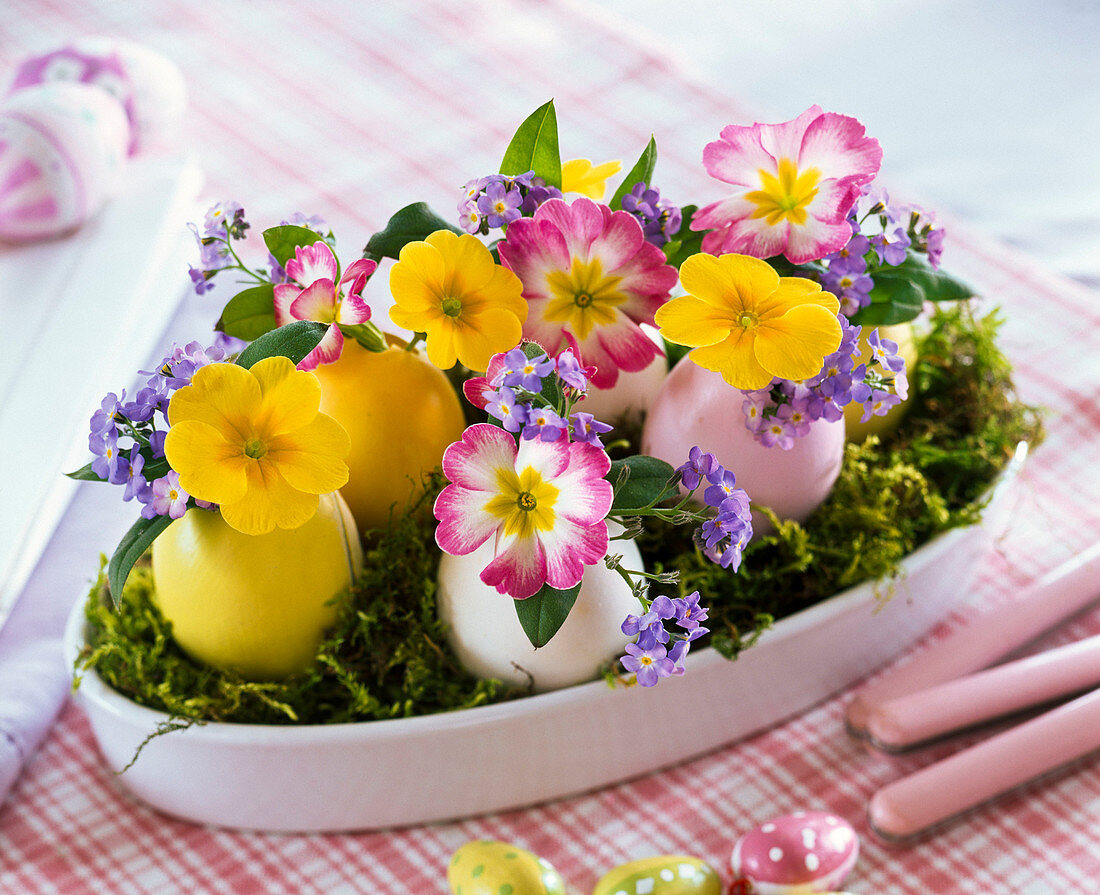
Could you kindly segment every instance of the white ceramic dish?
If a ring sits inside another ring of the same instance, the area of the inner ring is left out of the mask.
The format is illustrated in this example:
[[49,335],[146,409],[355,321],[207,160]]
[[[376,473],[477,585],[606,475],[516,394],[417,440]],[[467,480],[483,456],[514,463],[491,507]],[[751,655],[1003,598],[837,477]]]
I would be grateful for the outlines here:
[[[907,557],[891,598],[883,603],[872,582],[861,585],[780,621],[734,663],[709,648],[690,655],[686,676],[663,680],[657,688],[610,688],[601,680],[511,702],[429,716],[340,725],[274,726],[211,723],[153,738],[133,765],[118,777],[120,784],[149,805],[183,819],[226,827],[282,832],[367,830],[436,821],[518,807],[590,790],[685,761],[770,726],[853,684],[921,637],[949,612],[970,599],[981,559],[1010,512],[1012,473],[1002,479],[980,525],[945,533]],[[115,771],[130,763],[137,747],[167,716],[134,703],[106,686],[94,672],[84,673],[77,695],[89,718],[107,765]],[[68,619],[66,653],[74,661],[84,637],[83,597]],[[666,735],[651,738],[635,735],[659,716]]]

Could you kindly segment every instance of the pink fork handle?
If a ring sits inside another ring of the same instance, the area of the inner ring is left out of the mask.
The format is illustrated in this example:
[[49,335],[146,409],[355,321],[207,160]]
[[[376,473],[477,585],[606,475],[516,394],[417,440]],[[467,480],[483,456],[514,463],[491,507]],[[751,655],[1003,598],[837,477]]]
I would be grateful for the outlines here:
[[887,840],[904,840],[921,834],[933,827],[969,809],[1100,748],[1100,689],[1095,691],[886,786],[872,797],[868,811],[870,824],[876,833]]
[[869,713],[876,706],[888,700],[970,674],[989,665],[1027,643],[1085,607],[1100,595],[1100,541],[1050,571],[1013,602],[983,614],[964,627],[926,649],[915,658],[861,691],[847,707],[848,727],[856,734],[864,734]]
[[893,699],[874,707],[868,715],[866,730],[872,744],[889,752],[919,745],[949,733],[1095,687],[1100,685],[1100,634],[1084,640]]

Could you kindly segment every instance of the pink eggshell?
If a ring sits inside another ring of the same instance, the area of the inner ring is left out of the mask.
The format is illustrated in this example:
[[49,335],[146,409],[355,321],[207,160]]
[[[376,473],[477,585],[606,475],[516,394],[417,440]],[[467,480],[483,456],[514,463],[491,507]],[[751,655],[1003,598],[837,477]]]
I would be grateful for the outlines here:
[[854,867],[859,853],[859,840],[854,828],[842,818],[829,812],[812,811],[795,813],[776,818],[744,834],[736,843],[731,858],[731,868],[735,878],[750,880],[754,895],[791,895],[798,892],[820,892],[836,890]]
[[0,239],[21,243],[56,236],[75,228],[96,213],[118,184],[125,162],[129,128],[122,106],[103,90],[79,83],[60,82],[30,86],[12,95],[0,107]]
[[[685,462],[693,445],[715,454],[721,464],[735,473],[738,486],[745,489],[754,504],[772,508],[780,518],[803,521],[827,498],[840,471],[846,439],[843,422],[816,421],[806,436],[796,439],[791,450],[762,446],[746,427],[742,411],[743,393],[729,386],[718,373],[706,370],[686,358],[675,366],[650,408],[642,435],[642,452],[662,459],[676,467]],[[773,527],[763,514],[753,511],[753,527],[757,536],[765,534]]]

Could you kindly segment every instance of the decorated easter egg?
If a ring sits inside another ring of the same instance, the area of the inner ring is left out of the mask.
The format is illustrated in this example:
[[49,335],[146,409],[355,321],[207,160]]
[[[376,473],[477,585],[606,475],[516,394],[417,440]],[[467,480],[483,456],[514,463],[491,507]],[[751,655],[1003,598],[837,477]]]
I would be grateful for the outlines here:
[[120,38],[86,37],[24,60],[17,70],[11,85],[12,92],[37,84],[62,81],[83,83],[95,86],[111,94],[123,105],[131,126],[129,153],[152,148],[166,148],[177,142],[186,105],[186,87],[182,73],[175,63],[150,47]]
[[[620,370],[616,383],[611,387],[602,389],[590,384],[584,400],[575,406],[575,410],[592,414],[596,419],[612,424],[646,411],[658,393],[668,374],[668,360],[663,354],[657,356],[642,370],[631,372]],[[664,345],[656,331],[644,325],[643,330],[663,351]]]
[[245,535],[228,526],[217,512],[193,509],[171,524],[152,544],[152,558],[156,603],[172,625],[173,637],[184,651],[203,664],[234,670],[250,680],[277,680],[308,667],[314,660],[318,644],[336,616],[335,596],[347,589],[362,569],[362,550],[353,518],[338,493],[320,495],[318,512],[299,529],[276,529],[264,535]]
[[454,853],[448,867],[447,878],[452,895],[565,895],[565,885],[561,876],[550,863],[526,850],[505,842],[479,840],[466,843]]
[[793,895],[797,893],[833,891],[839,887],[855,865],[859,852],[859,841],[856,832],[848,822],[832,813],[819,811],[802,811],[776,818],[746,833],[736,842],[731,858],[731,868],[736,879],[748,879],[755,895]]
[[440,464],[446,446],[461,438],[465,423],[458,396],[446,376],[417,352],[410,352],[396,345],[382,352],[370,352],[348,338],[337,363],[318,366],[314,372],[322,387],[320,410],[336,419],[350,435],[351,447],[348,459],[349,481],[341,491],[362,531],[387,527],[392,512],[401,513],[409,502],[423,491],[423,478]]
[[[465,668],[482,679],[496,678],[521,687],[531,683],[535,691],[547,691],[594,679],[605,664],[622,654],[631,638],[621,632],[621,625],[628,614],[638,614],[641,606],[622,577],[601,562],[585,568],[578,597],[564,624],[547,644],[535,650],[518,620],[513,599],[480,581],[480,573],[494,557],[493,538],[467,556],[443,555],[439,566],[437,599],[439,615],[448,627],[449,642]],[[624,568],[643,569],[641,556],[633,540],[614,542],[613,551],[622,555]]]
[[667,855],[633,861],[616,867],[601,878],[593,891],[593,895],[721,895],[722,889],[720,876],[714,869],[698,858],[681,855]]
[[772,527],[769,520],[755,508],[761,506],[770,507],[780,518],[804,521],[827,497],[841,469],[845,440],[844,425],[821,420],[813,423],[808,434],[795,440],[791,450],[761,445],[746,426],[742,408],[744,393],[728,385],[720,374],[704,369],[686,358],[674,367],[646,417],[642,438],[642,453],[660,458],[677,468],[685,462],[693,445],[714,454],[720,463],[735,474],[738,486],[745,490],[753,502],[752,522],[756,536],[766,534]]
[[16,242],[25,242],[57,236],[74,229],[96,213],[118,185],[125,162],[129,128],[122,106],[106,92],[84,84],[58,82],[30,87],[13,94],[0,107],[0,239]]
[[[865,422],[861,422],[863,406],[854,402],[845,407],[844,418],[848,440],[860,443],[872,434],[881,436],[895,431],[909,408],[911,399],[907,398],[881,416],[872,416]],[[878,326],[880,338],[892,340],[898,344],[898,353],[906,362],[906,376],[911,378],[918,356],[912,324],[904,323],[891,326]],[[856,363],[866,363],[872,356],[866,338],[876,327],[864,326],[859,340],[860,356]]]

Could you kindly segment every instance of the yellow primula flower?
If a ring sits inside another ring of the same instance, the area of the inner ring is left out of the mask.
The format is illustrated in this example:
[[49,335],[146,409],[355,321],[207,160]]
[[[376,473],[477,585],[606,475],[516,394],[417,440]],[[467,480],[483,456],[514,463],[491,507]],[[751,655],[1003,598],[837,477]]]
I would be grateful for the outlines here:
[[617,160],[607,162],[594,166],[589,159],[574,159],[562,163],[562,193],[576,193],[597,201],[602,199],[606,191],[606,180],[621,170],[621,162]]
[[689,256],[680,269],[681,285],[689,294],[672,299],[657,310],[655,320],[663,336],[671,342],[695,347],[689,356],[700,366],[720,373],[731,386],[744,390],[765,388],[774,377],[798,381],[818,374],[825,358],[839,347],[842,333],[837,314],[840,306],[836,297],[809,279],[779,276],[767,262],[747,255],[727,254],[716,257],[705,253]]
[[211,364],[197,369],[190,385],[180,389],[171,398],[165,451],[169,464],[178,473],[182,488],[198,499],[219,504],[225,523],[248,535],[264,534],[276,528],[293,529],[305,524],[316,512],[319,494],[337,490],[347,482],[350,441],[342,425],[319,411],[321,389],[315,375],[297,369],[289,358],[278,356],[261,360],[249,369],[230,363]]
[[485,371],[492,356],[515,347],[520,341],[528,310],[521,281],[513,272],[497,264],[484,244],[473,235],[440,230],[428,236],[426,240],[410,243],[401,250],[398,261],[391,270],[390,287],[396,305],[390,309],[390,319],[399,326],[425,335],[428,359],[440,369],[449,369],[458,361],[473,370]]

